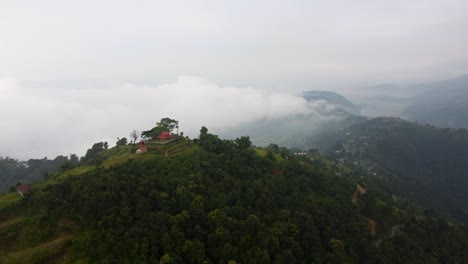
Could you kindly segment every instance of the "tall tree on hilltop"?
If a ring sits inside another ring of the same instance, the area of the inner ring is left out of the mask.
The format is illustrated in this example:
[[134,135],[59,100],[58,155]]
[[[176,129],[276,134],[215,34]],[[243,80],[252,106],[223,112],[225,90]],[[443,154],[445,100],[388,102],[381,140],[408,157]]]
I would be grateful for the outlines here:
[[163,132],[171,132],[176,128],[178,128],[178,125],[179,121],[167,117],[161,119],[160,122],[157,122],[155,127],[149,130],[145,131],[142,132],[141,135],[150,138],[154,139],[157,136]]
[[128,139],[124,137],[122,138],[117,138],[117,140],[116,145],[119,146],[123,146],[127,145],[128,140],[126,140]]
[[140,134],[137,130],[134,130],[130,132],[130,138],[132,141],[134,145],[136,141],[139,138]]
[[176,128],[178,127],[178,122],[177,120],[166,117],[159,120],[161,121],[156,123],[157,127],[163,127],[167,129],[167,131],[171,132]]
[[80,162],[84,164],[86,164],[92,161],[99,153],[105,149],[104,146],[104,142],[100,142],[93,144],[93,146],[89,149],[88,149],[84,157],[81,158]]

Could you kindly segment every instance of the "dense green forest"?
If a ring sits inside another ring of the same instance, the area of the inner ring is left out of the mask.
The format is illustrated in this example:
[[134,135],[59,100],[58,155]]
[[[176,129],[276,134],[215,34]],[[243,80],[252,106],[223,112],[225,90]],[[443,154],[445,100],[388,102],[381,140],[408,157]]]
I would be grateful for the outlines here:
[[[16,192],[0,197],[0,257],[0,262],[13,263],[20,258],[28,262],[155,263],[395,263],[460,263],[468,261],[468,230],[463,226],[450,224],[442,220],[414,215],[409,208],[398,208],[378,192],[362,193],[354,204],[351,197],[356,196],[356,182],[365,185],[354,171],[320,158],[297,158],[285,151],[273,152],[252,147],[248,137],[231,140],[222,140],[204,129],[191,147],[167,157],[150,153],[133,158],[123,163],[105,167],[97,166],[78,175],[64,171],[49,178],[46,182],[34,186],[34,191],[21,199]],[[370,229],[369,221],[377,222],[376,230]],[[392,235],[394,225],[405,225]],[[120,151],[129,149],[120,145]]]
[[376,118],[357,125],[341,132],[339,139],[329,155],[338,162],[342,162],[358,169],[372,181],[388,192],[396,194],[417,203],[422,207],[427,208],[429,213],[433,209],[446,215],[465,222],[468,220],[468,178],[466,173],[468,169],[468,131],[464,129],[444,129],[422,124],[412,123],[396,118]]

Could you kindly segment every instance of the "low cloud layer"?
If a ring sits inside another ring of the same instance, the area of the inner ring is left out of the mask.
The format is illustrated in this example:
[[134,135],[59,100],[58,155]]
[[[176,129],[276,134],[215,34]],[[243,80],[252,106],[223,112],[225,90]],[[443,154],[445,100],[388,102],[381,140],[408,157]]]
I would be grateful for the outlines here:
[[322,102],[311,103],[298,96],[253,88],[223,87],[196,77],[179,77],[176,82],[155,86],[129,84],[93,87],[91,84],[86,87],[43,87],[39,88],[21,84],[13,80],[7,79],[0,80],[0,121],[2,125],[0,132],[0,156],[9,156],[22,159],[31,158],[53,157],[60,154],[76,153],[82,155],[94,142],[107,141],[113,146],[117,137],[127,137],[132,129],[143,130],[149,129],[163,117],[171,117],[180,121],[181,130],[190,136],[196,136],[202,124],[215,132],[224,130],[257,120],[285,118],[290,115],[315,113],[318,119],[326,111],[333,112],[334,108]]

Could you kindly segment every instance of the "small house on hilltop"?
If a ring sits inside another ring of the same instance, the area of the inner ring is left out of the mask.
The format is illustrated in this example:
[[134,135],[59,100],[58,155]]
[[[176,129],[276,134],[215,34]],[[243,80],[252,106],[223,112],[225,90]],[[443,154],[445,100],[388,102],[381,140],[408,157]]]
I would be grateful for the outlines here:
[[295,152],[294,155],[297,156],[306,156],[308,153],[304,151],[298,151],[300,152]]
[[141,154],[147,152],[147,148],[145,147],[140,147],[142,148],[137,149],[136,154]]
[[26,184],[22,184],[18,186],[17,185],[16,190],[20,193],[23,198],[25,193],[30,193],[28,192],[32,191],[32,187],[29,185]]
[[165,140],[171,138],[171,136],[170,132],[164,131],[166,132],[163,132],[156,137],[161,140]]

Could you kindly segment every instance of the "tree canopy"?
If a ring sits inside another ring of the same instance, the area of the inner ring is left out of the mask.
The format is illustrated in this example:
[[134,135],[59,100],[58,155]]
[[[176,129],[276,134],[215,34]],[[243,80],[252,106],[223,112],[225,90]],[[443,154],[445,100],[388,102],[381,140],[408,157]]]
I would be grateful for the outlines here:
[[145,136],[145,137],[153,139],[163,132],[171,132],[176,128],[178,128],[178,124],[179,122],[177,120],[166,117],[160,120],[160,121],[156,123],[156,126],[149,130],[141,132],[141,136]]
[[[356,190],[356,181],[360,181],[353,170],[338,167],[329,161],[319,157],[315,160],[295,157],[282,148],[279,153],[251,147],[250,138],[244,137],[233,140],[223,140],[203,127],[191,148],[176,155],[157,155],[131,159],[122,164],[105,167],[95,164],[98,168],[76,176],[51,178],[44,184],[38,186],[34,192],[6,214],[1,210],[0,222],[15,209],[38,214],[23,224],[0,227],[0,263],[5,252],[17,245],[36,247],[39,242],[50,241],[56,235],[62,235],[65,230],[58,227],[66,219],[78,226],[77,231],[56,255],[50,256],[44,251],[41,259],[44,263],[64,256],[71,262],[96,263],[465,263],[468,259],[468,231],[466,227],[435,218],[417,215],[407,208],[398,206],[378,192],[372,191],[359,195],[356,203],[351,202]],[[369,228],[370,218],[378,222],[379,247]],[[394,235],[391,227],[396,225],[405,226]],[[25,237],[32,238],[26,242],[22,241]]]

